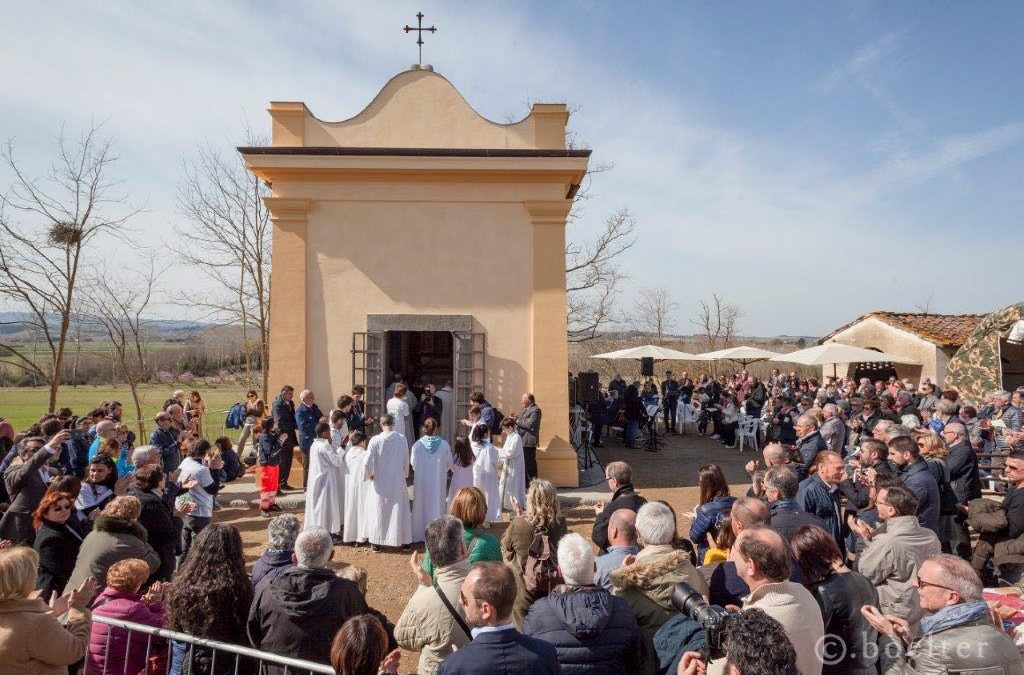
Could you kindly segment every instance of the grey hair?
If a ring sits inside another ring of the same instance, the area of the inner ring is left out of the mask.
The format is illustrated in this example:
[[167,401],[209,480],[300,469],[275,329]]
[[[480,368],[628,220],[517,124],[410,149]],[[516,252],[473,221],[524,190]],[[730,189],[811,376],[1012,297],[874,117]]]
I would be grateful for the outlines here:
[[151,445],[143,445],[134,449],[131,456],[131,464],[137,467],[150,463],[157,452]]
[[294,552],[298,566],[307,569],[316,569],[325,567],[333,550],[332,538],[325,528],[315,527],[303,531],[296,539]]
[[945,415],[951,415],[955,413],[957,408],[956,404],[954,402],[947,399],[940,399],[935,406],[936,411]]
[[1003,390],[997,390],[992,393],[996,398],[1003,401],[1008,401],[1012,399],[1012,395],[1009,391]]
[[641,507],[637,514],[635,525],[640,543],[647,545],[657,545],[672,544],[676,536],[676,526],[675,517],[671,509],[665,504],[658,502],[649,502]]
[[389,413],[384,413],[379,419],[380,424],[383,426],[393,427],[395,422],[395,416]]
[[789,452],[778,442],[769,443],[764,449],[763,453],[767,458],[770,457],[777,460],[789,459]]
[[941,584],[959,595],[962,603],[979,601],[983,599],[983,584],[970,563],[954,555],[946,554],[939,554],[929,558],[925,562],[932,562],[938,569]]
[[950,421],[944,427],[944,431],[950,431],[957,434],[960,438],[965,439],[968,437],[968,433],[964,424],[960,422],[956,422]]
[[293,514],[283,514],[270,521],[267,531],[269,549],[281,551],[289,551],[294,550],[296,540],[300,531],[300,524],[298,519]]
[[440,568],[448,566],[457,562],[463,558],[464,541],[463,536],[464,529],[461,521],[456,517],[449,515],[443,515],[429,522],[425,531],[425,543],[426,549],[434,566]]
[[626,462],[616,461],[608,464],[605,469],[605,475],[616,480],[620,483],[632,483],[632,472],[631,468]]
[[910,436],[910,429],[906,425],[900,424],[892,424],[887,431],[891,438],[895,438],[903,436]]
[[834,417],[839,417],[839,408],[836,404],[832,403],[828,403],[823,406],[823,412],[828,412]]
[[819,428],[818,427],[818,423],[816,418],[807,414],[803,414],[798,417],[797,422],[805,424],[815,429]]
[[593,585],[595,573],[595,566],[593,549],[590,543],[577,533],[572,533],[564,536],[560,539],[557,549],[558,566],[564,580],[569,585],[584,586]]
[[799,487],[799,482],[794,471],[786,467],[773,467],[766,472],[764,478],[764,484],[765,488],[775,490],[778,494],[778,499],[793,499],[797,494]]

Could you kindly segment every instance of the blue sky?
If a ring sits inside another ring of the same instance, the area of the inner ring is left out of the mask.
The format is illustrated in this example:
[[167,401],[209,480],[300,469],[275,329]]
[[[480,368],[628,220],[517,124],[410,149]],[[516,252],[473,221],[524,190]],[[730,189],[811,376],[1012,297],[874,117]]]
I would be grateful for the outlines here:
[[[44,167],[62,122],[73,133],[98,118],[116,142],[126,189],[148,209],[135,220],[138,241],[156,247],[179,217],[174,204],[181,163],[201,143],[232,150],[247,123],[267,131],[267,100],[303,100],[322,119],[343,119],[361,111],[387,79],[416,60],[415,40],[400,30],[420,8],[441,31],[426,38],[425,60],[450,79],[482,114],[496,120],[522,117],[531,101],[565,101],[579,108],[570,124],[598,161],[614,163],[614,169],[593,178],[592,197],[575,228],[584,234],[616,207],[627,206],[636,218],[641,241],[623,259],[630,280],[622,289],[625,308],[643,286],[667,285],[679,304],[675,329],[690,333],[698,299],[716,292],[745,309],[740,329],[747,334],[820,334],[872,309],[912,310],[928,301],[933,312],[985,312],[1021,299],[1024,192],[1024,4],[931,2],[396,2],[198,2],[8,3],[0,33],[0,137],[13,139],[17,153],[29,167]],[[186,270],[173,270],[168,284],[185,284]],[[124,244],[111,243],[103,253],[116,259]]]

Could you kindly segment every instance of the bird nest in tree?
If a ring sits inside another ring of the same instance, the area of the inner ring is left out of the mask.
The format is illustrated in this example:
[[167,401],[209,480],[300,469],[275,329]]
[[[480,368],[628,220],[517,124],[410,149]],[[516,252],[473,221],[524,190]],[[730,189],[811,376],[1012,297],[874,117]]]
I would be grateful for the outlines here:
[[48,235],[51,242],[56,245],[68,247],[81,243],[83,234],[82,229],[77,223],[71,222],[60,222],[53,225],[50,229]]

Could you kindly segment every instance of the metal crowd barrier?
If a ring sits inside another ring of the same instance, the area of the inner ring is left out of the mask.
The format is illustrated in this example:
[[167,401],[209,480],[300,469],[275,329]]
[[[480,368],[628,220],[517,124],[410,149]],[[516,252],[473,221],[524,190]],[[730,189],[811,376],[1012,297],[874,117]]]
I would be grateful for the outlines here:
[[[216,666],[225,659],[234,659],[232,671],[235,675],[240,673],[240,658],[245,657],[258,665],[257,673],[265,673],[264,664],[281,667],[285,675],[319,674],[334,675],[332,666],[279,655],[233,644],[193,636],[188,634],[102,616],[93,615],[92,620],[108,626],[102,669],[98,674],[87,663],[85,675],[138,675],[134,672],[129,673],[127,659],[132,647],[138,645],[137,633],[146,636],[145,662],[149,662],[151,656],[158,656],[158,650],[166,650],[168,673],[172,662],[172,643],[177,642],[186,644],[185,661],[186,665],[193,656],[196,647],[212,650],[210,673],[220,672]],[[110,644],[115,630],[127,631],[125,654],[110,654]],[[155,638],[164,638],[167,645],[154,645]]]

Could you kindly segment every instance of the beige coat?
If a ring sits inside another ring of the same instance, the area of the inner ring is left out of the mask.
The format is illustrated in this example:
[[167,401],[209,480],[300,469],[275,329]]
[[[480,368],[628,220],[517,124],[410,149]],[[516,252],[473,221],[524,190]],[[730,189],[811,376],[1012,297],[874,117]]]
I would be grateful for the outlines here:
[[906,619],[912,626],[921,620],[924,613],[920,606],[917,590],[912,583],[921,565],[927,559],[941,552],[941,545],[937,537],[931,530],[921,527],[915,515],[897,517],[887,521],[877,530],[858,559],[857,570],[878,588],[880,610],[884,613]]
[[24,599],[0,602],[0,675],[67,675],[67,667],[86,656],[91,625],[91,614],[73,609],[69,611],[66,630],[50,613],[49,607],[40,599]]
[[[395,637],[400,647],[412,651],[420,651],[417,674],[422,675],[435,675],[442,660],[452,652],[452,647],[461,647],[469,642],[469,637],[456,622],[432,586],[419,585],[403,611],[394,630]],[[458,562],[436,570],[436,582],[461,617],[463,612],[459,599],[461,586],[470,570],[470,561],[466,558]]]
[[795,649],[798,669],[802,675],[820,675],[822,671],[822,663],[817,654],[817,648],[824,635],[824,624],[819,605],[809,591],[801,585],[790,581],[769,583],[754,590],[744,601],[743,610],[760,609],[780,623],[785,630]]

